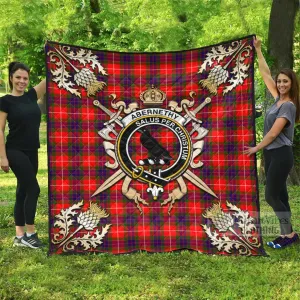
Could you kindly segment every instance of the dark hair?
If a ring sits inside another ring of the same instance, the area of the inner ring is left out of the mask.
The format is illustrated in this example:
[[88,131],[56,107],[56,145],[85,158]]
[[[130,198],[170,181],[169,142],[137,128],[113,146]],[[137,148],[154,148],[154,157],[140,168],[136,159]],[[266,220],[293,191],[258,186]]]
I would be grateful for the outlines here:
[[9,85],[12,90],[13,88],[13,84],[12,86],[11,78],[16,71],[20,69],[25,71],[29,74],[28,75],[30,74],[30,70],[28,66],[20,62],[11,62],[8,67],[9,73]]
[[[283,69],[277,74],[275,78],[275,82],[277,82],[277,81],[279,74],[283,74],[290,78],[291,82],[291,88],[289,94],[290,97],[292,102],[293,102],[296,107],[296,116],[295,118],[296,122],[300,122],[300,97],[299,92],[300,94],[299,83],[296,74],[293,70],[285,68],[286,69]],[[277,90],[278,94],[279,94],[278,88]],[[276,87],[277,89],[277,84]]]

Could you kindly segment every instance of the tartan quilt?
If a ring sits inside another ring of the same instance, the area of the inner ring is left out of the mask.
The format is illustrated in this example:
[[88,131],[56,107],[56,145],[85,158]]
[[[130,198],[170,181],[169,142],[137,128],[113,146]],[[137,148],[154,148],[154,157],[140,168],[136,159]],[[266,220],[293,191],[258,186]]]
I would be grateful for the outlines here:
[[258,188],[255,157],[248,157],[243,154],[244,147],[254,143],[255,139],[254,115],[254,53],[251,35],[237,40],[192,50],[155,53],[129,53],[98,50],[48,41],[46,46],[47,84],[49,204],[49,226],[50,254],[104,252],[117,254],[143,250],[151,252],[163,252],[184,249],[190,249],[209,254],[234,255],[264,255],[259,218]]

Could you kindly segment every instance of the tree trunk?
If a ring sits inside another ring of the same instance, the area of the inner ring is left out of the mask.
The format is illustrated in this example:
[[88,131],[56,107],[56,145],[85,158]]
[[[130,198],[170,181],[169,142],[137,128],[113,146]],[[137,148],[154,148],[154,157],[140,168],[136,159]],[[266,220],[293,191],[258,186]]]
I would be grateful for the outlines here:
[[299,175],[298,177],[298,175],[295,167],[293,167],[289,174],[288,183],[290,183],[292,185],[300,185]]
[[99,36],[100,31],[100,27],[98,23],[92,20],[91,14],[97,14],[101,12],[101,9],[99,4],[99,0],[90,0],[90,11],[87,11],[86,9],[86,14],[89,31],[91,32],[92,36],[97,37]]
[[268,45],[268,54],[274,59],[274,63],[271,68],[272,75],[276,74],[280,69],[285,68],[293,68],[293,47],[294,25],[296,14],[299,7],[299,0],[273,0],[271,11],[269,24]]
[[[273,64],[270,69],[271,69],[272,76],[276,75],[283,68],[293,68],[293,48],[294,26],[296,15],[299,9],[299,0],[273,0],[271,11],[269,24],[268,45],[268,53],[273,60]],[[292,184],[300,185],[300,179],[294,167],[290,173],[289,178],[289,182]]]
[[100,13],[101,10],[100,9],[99,1],[97,0],[90,0],[90,5],[92,14],[93,13]]

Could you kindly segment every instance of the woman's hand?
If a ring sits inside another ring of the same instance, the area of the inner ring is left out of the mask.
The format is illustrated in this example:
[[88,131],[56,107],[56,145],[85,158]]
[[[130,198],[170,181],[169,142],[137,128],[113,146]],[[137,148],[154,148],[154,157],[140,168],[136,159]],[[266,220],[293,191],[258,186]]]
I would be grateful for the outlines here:
[[261,46],[262,42],[258,37],[257,39],[254,35],[253,40],[253,46],[254,46],[256,50],[261,49]]
[[7,159],[8,158],[3,158],[2,157],[1,162],[0,166],[1,164],[1,169],[6,173],[10,172],[9,171],[9,163]]
[[246,151],[245,149],[243,153],[247,155],[248,156],[252,155],[259,151],[258,147],[257,146],[253,147],[245,147]]
[[0,166],[1,164],[1,169],[6,173],[10,172],[9,171],[9,163],[7,159],[8,158],[3,158],[2,157],[1,162]]

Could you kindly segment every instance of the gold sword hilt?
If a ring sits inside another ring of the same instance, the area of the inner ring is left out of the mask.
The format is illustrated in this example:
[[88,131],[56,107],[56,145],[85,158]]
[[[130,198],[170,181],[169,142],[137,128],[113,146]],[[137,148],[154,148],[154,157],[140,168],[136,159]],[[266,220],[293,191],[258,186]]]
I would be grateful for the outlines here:
[[[208,104],[211,102],[211,98],[209,97],[207,97],[200,105],[193,110],[188,112],[190,113],[190,114],[194,116],[200,111]],[[186,120],[184,124],[185,125],[187,125],[192,119],[187,113],[184,117]]]
[[[97,100],[94,100],[93,102],[94,106],[98,107],[99,108],[104,112],[112,119],[116,114],[117,113],[112,112],[104,106]],[[122,119],[120,116],[113,121],[118,124],[120,127],[124,127],[124,125],[121,121]]]

